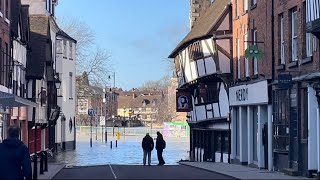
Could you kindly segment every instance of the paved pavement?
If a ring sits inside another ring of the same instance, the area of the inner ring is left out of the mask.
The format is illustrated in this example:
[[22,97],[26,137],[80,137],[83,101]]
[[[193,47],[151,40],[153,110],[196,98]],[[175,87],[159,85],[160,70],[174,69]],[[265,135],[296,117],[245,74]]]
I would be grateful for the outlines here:
[[215,172],[220,173],[239,179],[309,179],[311,178],[289,176],[279,172],[271,172],[267,170],[263,169],[252,168],[250,167],[240,165],[223,163],[202,162],[179,162],[180,164],[188,166]]
[[234,178],[214,172],[204,170],[187,166],[181,165],[153,166],[131,165],[106,165],[102,166],[94,166],[82,167],[64,168],[53,178],[56,179],[116,179],[234,179]]
[[[48,163],[48,171],[43,173],[44,174],[40,174],[39,167],[40,169],[40,163],[38,163],[38,179],[41,180],[46,180],[51,179],[60,171],[65,167],[65,165],[56,163]],[[33,169],[33,162],[32,164],[32,171]]]

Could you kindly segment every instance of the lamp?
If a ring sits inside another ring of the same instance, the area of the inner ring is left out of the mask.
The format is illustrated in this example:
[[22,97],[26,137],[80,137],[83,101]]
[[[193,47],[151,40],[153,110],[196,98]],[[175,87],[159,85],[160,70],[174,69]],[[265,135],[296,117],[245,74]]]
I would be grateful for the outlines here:
[[54,78],[56,89],[60,89],[61,85],[61,82],[59,78],[59,74],[57,73],[56,73]]

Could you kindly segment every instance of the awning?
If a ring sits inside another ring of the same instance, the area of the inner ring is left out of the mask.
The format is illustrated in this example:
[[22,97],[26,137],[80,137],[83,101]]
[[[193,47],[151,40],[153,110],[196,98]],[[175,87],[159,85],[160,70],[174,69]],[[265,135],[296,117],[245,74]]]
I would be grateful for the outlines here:
[[3,92],[0,91],[0,105],[3,107],[16,107],[27,106],[36,107],[38,106],[37,103],[31,101],[9,93]]

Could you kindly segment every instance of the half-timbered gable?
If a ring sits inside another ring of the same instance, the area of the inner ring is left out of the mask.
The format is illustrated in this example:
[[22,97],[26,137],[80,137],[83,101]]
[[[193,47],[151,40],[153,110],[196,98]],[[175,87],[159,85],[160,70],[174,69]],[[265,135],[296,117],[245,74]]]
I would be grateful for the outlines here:
[[[182,41],[178,45],[168,57],[173,58],[179,83],[177,91],[177,111],[182,112],[187,112],[187,119],[191,129],[190,133],[191,143],[190,159],[197,161],[229,162],[230,159],[229,138],[230,129],[228,124],[229,114],[228,86],[232,77],[232,17],[231,4],[230,0],[215,0],[192,25],[192,29]],[[205,0],[201,0],[197,3],[204,3]],[[204,142],[210,142],[209,144]]]

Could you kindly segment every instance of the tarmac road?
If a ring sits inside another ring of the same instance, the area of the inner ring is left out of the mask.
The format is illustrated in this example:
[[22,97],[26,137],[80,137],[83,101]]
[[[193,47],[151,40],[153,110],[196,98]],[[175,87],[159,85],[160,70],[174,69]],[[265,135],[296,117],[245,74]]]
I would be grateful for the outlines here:
[[160,166],[152,165],[154,166],[131,165],[105,165],[101,166],[93,166],[65,168],[60,171],[53,179],[234,179],[234,178],[221,174],[200,169],[182,165],[170,165]]

